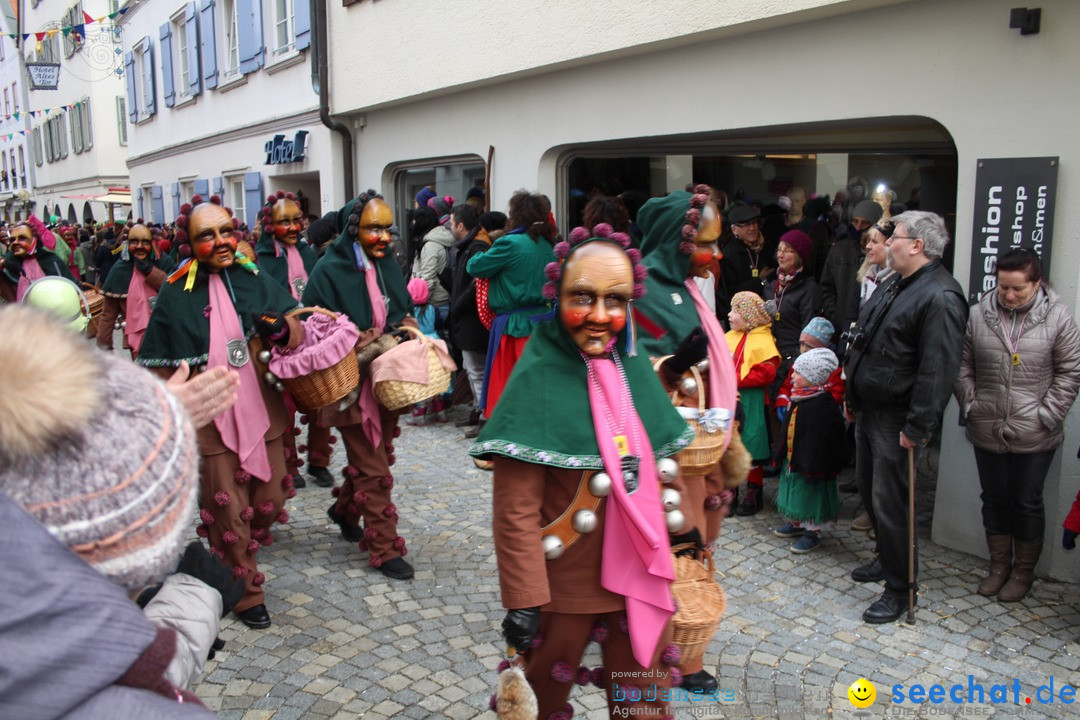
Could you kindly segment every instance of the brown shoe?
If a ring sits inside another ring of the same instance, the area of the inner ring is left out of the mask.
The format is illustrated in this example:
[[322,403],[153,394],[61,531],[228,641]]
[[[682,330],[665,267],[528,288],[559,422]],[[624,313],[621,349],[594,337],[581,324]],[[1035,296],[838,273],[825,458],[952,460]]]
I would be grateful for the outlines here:
[[478,458],[473,458],[473,461],[476,467],[482,470],[487,471],[492,471],[494,466],[493,461],[488,461],[482,460]]
[[873,529],[873,525],[870,519],[868,512],[864,511],[862,514],[853,520],[850,526],[852,531],[867,532]]
[[1013,539],[1011,535],[992,534],[986,533],[986,539],[990,554],[990,566],[987,576],[978,584],[977,593],[982,596],[991,597],[997,594],[1009,578],[1012,569]]
[[1022,600],[1029,592],[1034,580],[1034,569],[1040,556],[1042,547],[1042,543],[1028,543],[1016,541],[1014,548],[1014,558],[1010,576],[1001,589],[997,597],[1000,602],[1016,602]]

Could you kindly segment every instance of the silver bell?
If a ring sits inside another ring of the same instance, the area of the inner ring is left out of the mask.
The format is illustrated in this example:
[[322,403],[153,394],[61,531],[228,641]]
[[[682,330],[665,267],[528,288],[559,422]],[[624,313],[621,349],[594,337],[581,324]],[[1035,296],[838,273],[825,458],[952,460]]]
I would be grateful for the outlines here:
[[696,364],[696,368],[702,373],[707,372],[709,367],[709,361],[707,357],[701,360]]
[[126,328],[126,320],[122,320],[120,323],[120,328],[122,329]]
[[272,372],[268,371],[264,373],[264,379],[267,384],[273,386],[278,381],[278,377]]
[[612,482],[610,476],[600,471],[589,478],[588,485],[589,492],[595,497],[605,497],[610,493],[612,486]]
[[556,535],[547,535],[542,538],[542,543],[546,559],[551,560],[556,559],[562,555],[564,551],[564,546],[561,540]]
[[264,350],[259,351],[257,355],[257,359],[261,364],[266,365],[270,362],[271,358],[271,354],[269,350]]
[[657,468],[660,481],[665,484],[673,482],[678,475],[679,465],[673,458],[662,458],[657,463]]
[[680,380],[678,384],[679,390],[681,394],[688,396],[696,395],[698,391],[698,385],[696,380],[692,377],[685,377]]
[[670,513],[679,509],[681,505],[681,494],[673,488],[668,487],[663,489],[661,493],[661,500],[663,508],[666,513]]
[[119,330],[121,327],[121,322],[117,319],[114,323],[114,330]]
[[598,520],[596,515],[592,510],[586,509],[576,511],[572,518],[572,528],[577,532],[584,534],[590,533],[595,530],[598,524]]
[[274,383],[274,389],[278,392],[284,392],[285,388],[284,384],[282,382],[278,381],[279,382]]
[[682,531],[685,525],[685,519],[684,515],[681,511],[677,509],[667,513],[665,517],[667,529],[669,533],[678,533]]

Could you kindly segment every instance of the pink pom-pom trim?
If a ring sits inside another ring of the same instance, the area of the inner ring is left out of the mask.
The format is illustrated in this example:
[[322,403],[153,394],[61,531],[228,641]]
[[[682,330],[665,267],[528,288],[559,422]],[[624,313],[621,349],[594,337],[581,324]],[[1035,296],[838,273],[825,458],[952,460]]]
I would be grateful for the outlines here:
[[230,501],[230,497],[228,493],[223,491],[219,491],[214,494],[214,500],[217,505],[224,507],[228,505]]
[[559,683],[567,684],[573,681],[575,673],[574,669],[569,666],[566,662],[560,660],[553,663],[550,673],[552,679]]

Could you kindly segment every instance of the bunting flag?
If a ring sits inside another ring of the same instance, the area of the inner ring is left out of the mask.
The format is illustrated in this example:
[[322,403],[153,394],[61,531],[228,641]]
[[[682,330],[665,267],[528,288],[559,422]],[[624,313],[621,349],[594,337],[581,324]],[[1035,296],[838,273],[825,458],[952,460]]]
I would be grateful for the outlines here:
[[130,8],[126,6],[96,19],[88,13],[83,11],[83,22],[75,25],[58,28],[40,32],[19,34],[0,31],[0,37],[9,36],[21,37],[24,43],[29,41],[31,37],[37,38],[38,50],[40,54],[40,46],[46,37],[53,38],[57,32],[61,32],[65,38],[74,33],[85,40],[86,36],[85,26],[96,23],[102,24],[107,20],[111,20],[126,13]]

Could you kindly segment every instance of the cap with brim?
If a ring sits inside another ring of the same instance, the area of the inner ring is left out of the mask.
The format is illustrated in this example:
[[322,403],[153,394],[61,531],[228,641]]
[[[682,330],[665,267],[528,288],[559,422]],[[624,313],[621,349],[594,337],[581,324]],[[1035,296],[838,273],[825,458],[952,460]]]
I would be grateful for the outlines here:
[[756,207],[748,205],[737,205],[728,211],[728,219],[731,224],[743,224],[751,222],[760,218],[760,212]]

